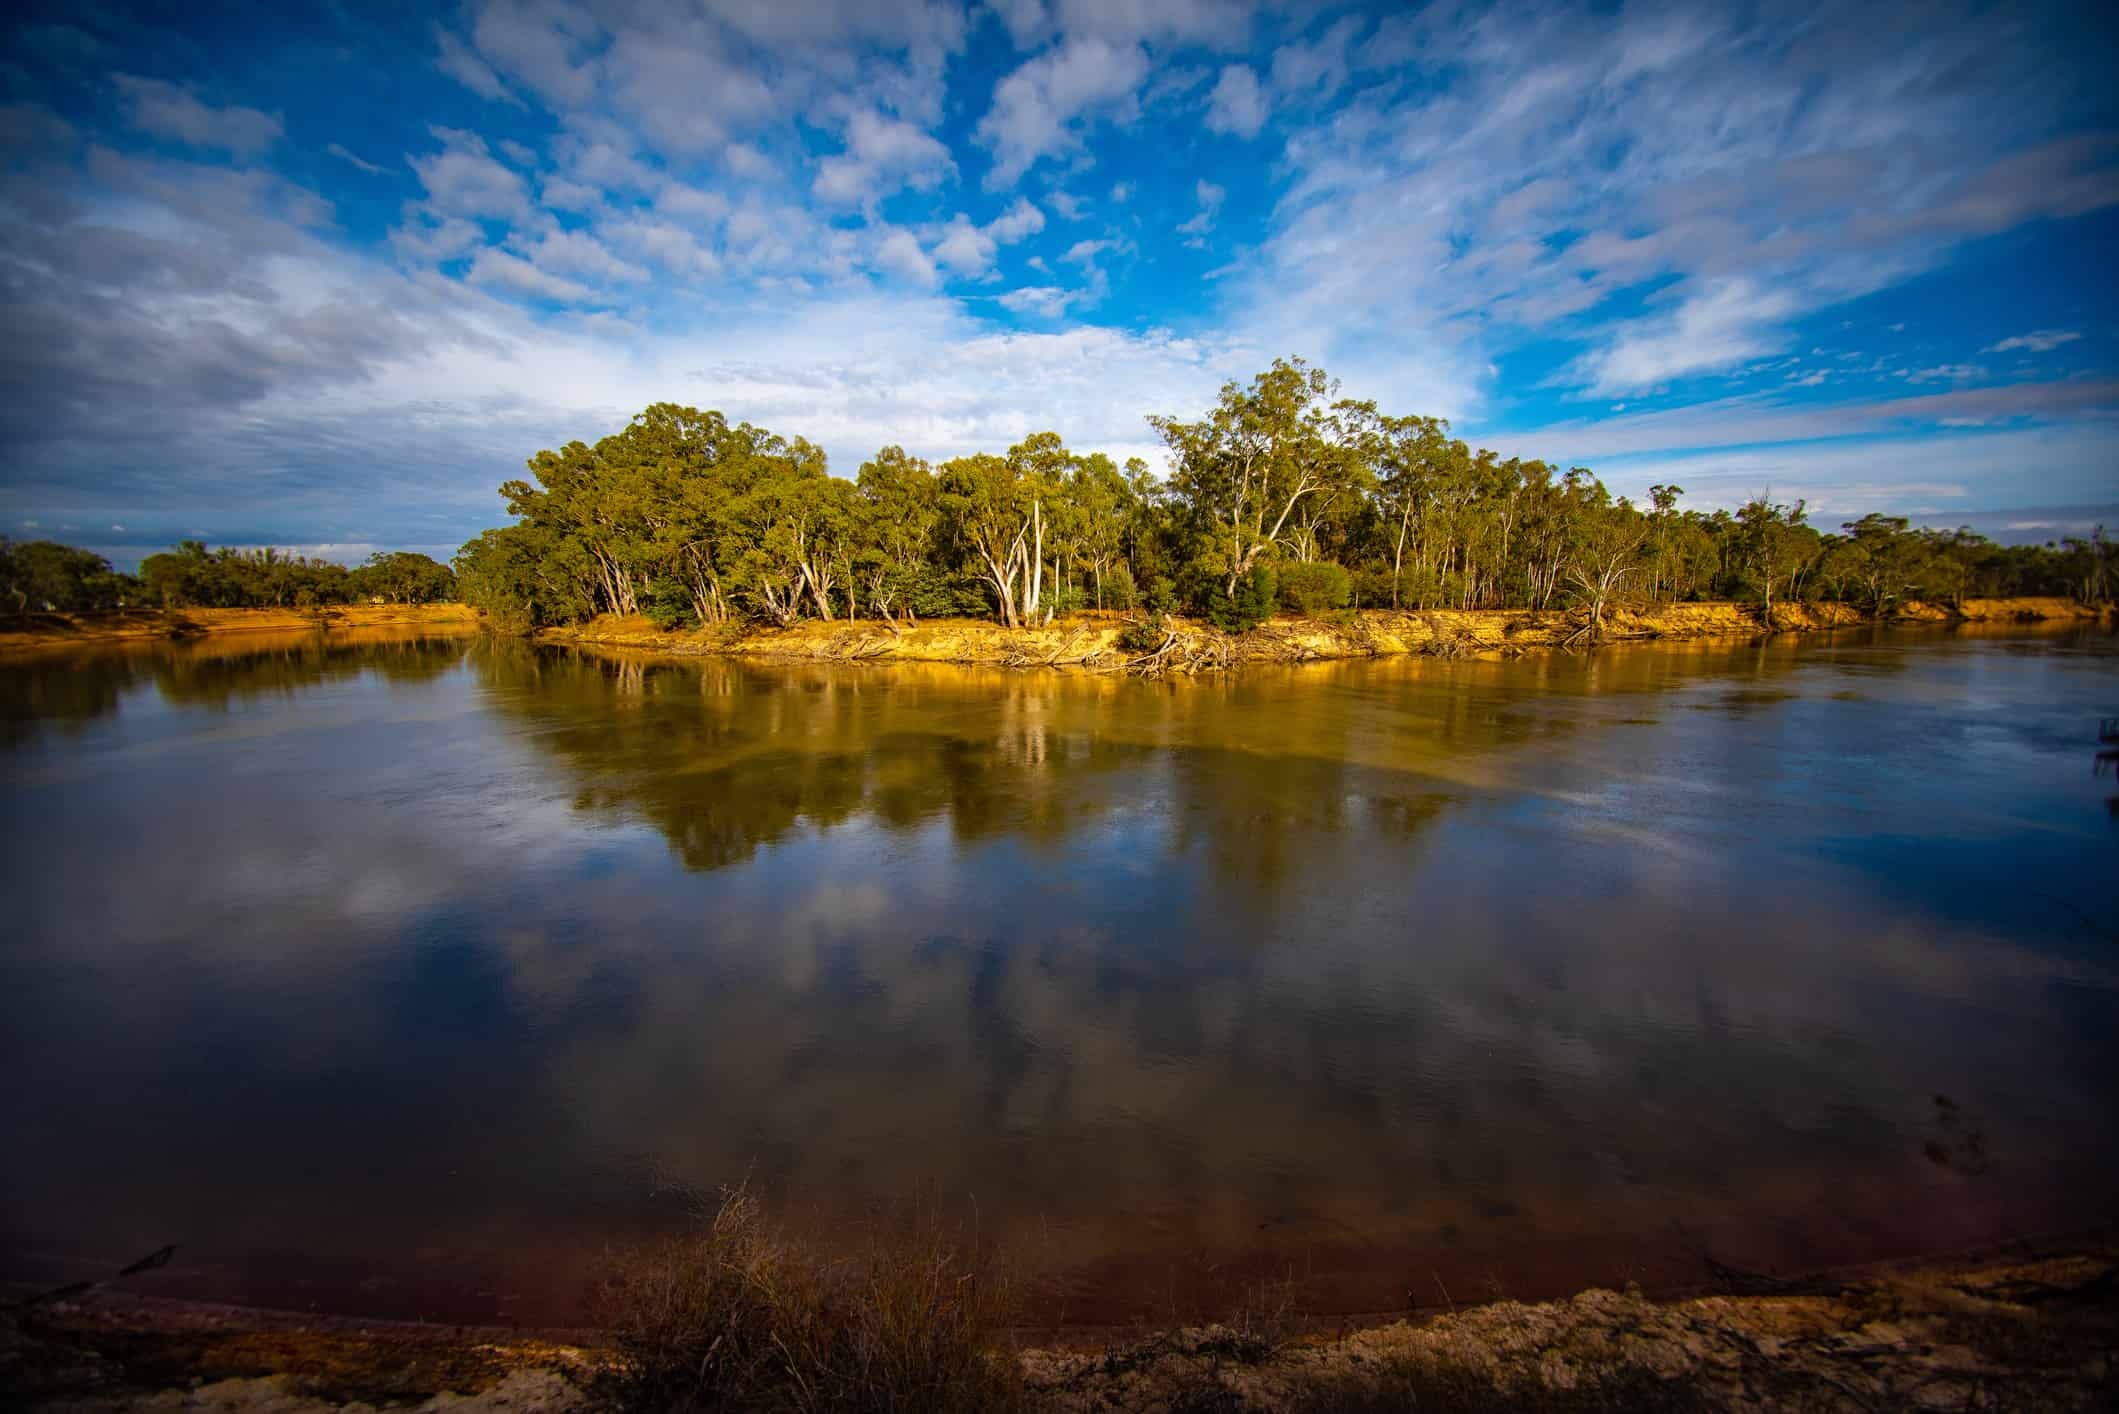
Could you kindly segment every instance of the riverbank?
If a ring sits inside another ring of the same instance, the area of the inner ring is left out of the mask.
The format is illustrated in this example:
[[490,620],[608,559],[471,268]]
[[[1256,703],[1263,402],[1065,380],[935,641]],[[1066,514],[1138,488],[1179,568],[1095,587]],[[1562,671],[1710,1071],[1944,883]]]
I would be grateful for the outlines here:
[[[1281,616],[1245,634],[1227,634],[1195,621],[1169,617],[1162,636],[1146,646],[1127,646],[1119,640],[1142,616],[1084,612],[1038,628],[1010,629],[988,620],[934,620],[893,626],[880,621],[804,622],[785,629],[745,626],[665,632],[643,617],[603,616],[580,626],[542,631],[540,641],[685,655],[727,655],[814,662],[933,662],[1012,667],[1057,667],[1106,672],[1186,672],[1243,665],[1389,656],[1502,657],[1583,645],[1588,640],[1582,615],[1520,610],[1348,611],[1315,617]],[[1775,605],[1770,619],[1755,605],[1720,602],[1672,604],[1608,612],[1603,642],[1678,640],[1841,629],[1875,622],[1850,606],[1832,603]],[[1967,600],[1958,606],[1903,604],[1890,622],[1989,624],[2109,619],[2109,613],[2057,596]]]
[[[2113,1395],[2119,1334],[2119,1245],[2107,1235],[2005,1260],[1946,1261],[1881,1273],[1780,1282],[1725,1271],[1715,1274],[1724,1293],[1663,1301],[1602,1289],[1540,1304],[1504,1302],[1349,1331],[1295,1334],[1265,1313],[1221,1325],[1140,1335],[1059,1339],[1018,1332],[1007,1384],[1013,1407],[1027,1410],[1248,1411],[1436,1408],[1483,1410],[1687,1409],[2100,1408]],[[17,1407],[95,1414],[208,1409],[293,1414],[369,1409],[582,1411],[627,1405],[621,1359],[596,1338],[336,1321],[233,1309],[89,1300],[14,1308],[0,1323],[0,1390]],[[850,1397],[816,1407],[869,1407]]]
[[381,628],[417,629],[449,633],[477,631],[481,621],[476,611],[465,604],[450,603],[415,605],[331,605],[318,608],[138,609],[86,614],[45,613],[0,618],[0,655],[95,644],[189,639],[230,634],[307,632]]

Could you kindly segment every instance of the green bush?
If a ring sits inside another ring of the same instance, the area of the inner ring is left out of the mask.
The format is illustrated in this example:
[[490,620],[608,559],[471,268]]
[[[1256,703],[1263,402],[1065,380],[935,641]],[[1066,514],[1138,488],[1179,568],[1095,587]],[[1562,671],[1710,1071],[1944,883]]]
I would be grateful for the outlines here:
[[659,578],[650,582],[645,595],[640,601],[642,612],[662,631],[672,631],[695,626],[697,621],[691,597],[680,582],[669,578]]
[[1288,609],[1302,614],[1313,614],[1345,607],[1352,597],[1352,580],[1347,571],[1338,564],[1329,562],[1292,563],[1281,568],[1278,578],[1279,603]]
[[1353,571],[1350,577],[1350,599],[1353,607],[1368,609],[1389,608],[1393,606],[1393,594],[1394,576],[1388,566],[1365,566]]
[[1128,610],[1139,606],[1139,591],[1130,569],[1123,564],[1117,564],[1103,575],[1100,606],[1107,609]]
[[1126,651],[1138,653],[1151,652],[1160,647],[1168,633],[1168,626],[1162,613],[1151,613],[1146,619],[1126,626],[1116,638],[1116,646]]
[[1167,576],[1156,576],[1151,581],[1145,597],[1145,605],[1152,613],[1165,614],[1175,611],[1178,604],[1178,589],[1174,580]]
[[1226,633],[1245,633],[1270,618],[1277,603],[1277,577],[1270,566],[1261,563],[1253,566],[1249,574],[1239,579],[1233,596],[1216,584],[1210,591],[1207,610],[1210,620]]
[[992,608],[984,583],[978,578],[945,569],[923,559],[906,574],[901,600],[916,616],[938,618],[989,615]]

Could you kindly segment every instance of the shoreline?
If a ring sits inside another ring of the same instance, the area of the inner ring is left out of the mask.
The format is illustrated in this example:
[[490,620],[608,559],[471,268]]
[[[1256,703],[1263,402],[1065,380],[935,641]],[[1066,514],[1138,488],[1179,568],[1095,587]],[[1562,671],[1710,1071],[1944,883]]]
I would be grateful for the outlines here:
[[[1116,641],[1142,615],[1088,610],[1037,628],[1010,629],[986,619],[937,619],[892,627],[879,620],[805,621],[784,629],[752,624],[664,632],[641,616],[604,615],[583,625],[535,630],[529,642],[597,649],[624,649],[674,657],[717,656],[804,663],[912,663],[1064,670],[1149,676],[1248,666],[1400,656],[1495,659],[1586,647],[1579,614],[1504,610],[1366,610],[1307,617],[1282,615],[1240,635],[1172,615],[1162,648],[1145,652],[1122,649]],[[103,646],[138,646],[262,633],[303,634],[414,629],[461,636],[487,630],[483,615],[466,604],[116,611],[96,614],[39,614],[0,623],[0,660]],[[2114,610],[2056,596],[1966,600],[1954,607],[1911,602],[1882,619],[1838,603],[1778,605],[1767,623],[1757,606],[1725,601],[1671,604],[1610,611],[1602,644],[1759,637],[1880,626],[2112,623]]]
[[383,628],[417,628],[464,634],[478,632],[483,622],[475,609],[459,603],[408,605],[348,604],[315,608],[133,609],[87,614],[42,613],[19,619],[0,618],[0,658],[81,647],[162,642],[190,642],[203,638],[262,632],[310,633]]
[[[1144,675],[1185,674],[1264,663],[1295,663],[1395,656],[1495,659],[1583,647],[1584,620],[1577,614],[1523,610],[1369,610],[1310,617],[1280,616],[1242,635],[1171,615],[1162,647],[1144,652],[1119,647],[1118,637],[1141,617],[1111,611],[1085,612],[1036,628],[1010,629],[989,620],[949,619],[893,626],[880,621],[806,621],[784,629],[747,625],[664,632],[642,617],[602,616],[583,625],[536,631],[535,642],[598,649],[626,649],[672,656],[724,656],[807,663],[935,663]],[[2112,608],[2044,596],[1966,600],[1955,607],[1912,602],[1881,620],[1837,603],[1776,605],[1768,623],[1757,606],[1725,602],[1684,603],[1609,611],[1603,645],[1818,632],[1868,626],[2111,623]]]
[[[2119,1234],[2105,1231],[2005,1249],[1983,1248],[1777,1279],[1724,1270],[1701,1292],[1654,1296],[1596,1287],[1546,1302],[1504,1300],[1317,1324],[1267,1309],[1203,1327],[1016,1328],[995,1353],[1019,1366],[1028,1410],[1400,1408],[1447,1391],[1473,1408],[1626,1407],[1574,1401],[1580,1394],[1677,1400],[1653,1407],[1855,1409],[1897,1407],[1947,1393],[1949,1408],[1999,1397],[2002,1407],[2089,1408],[2112,1390],[2119,1330]],[[29,1408],[116,1411],[236,1407],[293,1414],[368,1408],[592,1410],[620,1362],[599,1331],[452,1327],[174,1301],[114,1291],[66,1301],[8,1306],[0,1317],[0,1388]]]

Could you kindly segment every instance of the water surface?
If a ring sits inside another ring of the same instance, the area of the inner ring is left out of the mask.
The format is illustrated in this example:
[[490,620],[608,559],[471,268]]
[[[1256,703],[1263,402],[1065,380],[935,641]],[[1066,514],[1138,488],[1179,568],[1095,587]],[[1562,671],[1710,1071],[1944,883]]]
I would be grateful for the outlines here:
[[1461,663],[1381,660],[1168,682],[927,667],[810,668],[592,657],[486,639],[229,639],[0,664],[0,790],[9,924],[0,951],[0,1275],[42,1281],[180,1244],[152,1291],[447,1319],[566,1320],[607,1248],[684,1223],[699,1194],[747,1180],[799,1224],[832,1231],[916,1194],[1029,1257],[1055,1320],[1167,1315],[1265,1278],[1293,1279],[1318,1309],[1366,1312],[1605,1281],[1692,1282],[1705,1258],[1771,1271],[1932,1251],[2110,1222],[2119,1072],[2119,832],[2092,764],[2096,719],[2119,710],[2119,656],[2107,634],[1921,631]]

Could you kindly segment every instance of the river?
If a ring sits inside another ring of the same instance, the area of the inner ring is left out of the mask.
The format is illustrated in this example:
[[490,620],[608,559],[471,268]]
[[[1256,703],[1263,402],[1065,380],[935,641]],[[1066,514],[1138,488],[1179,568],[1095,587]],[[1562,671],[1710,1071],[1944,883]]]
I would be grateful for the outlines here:
[[832,1235],[911,1202],[946,1210],[1037,1273],[1041,1320],[1169,1319],[1275,1284],[1312,1310],[1371,1313],[1636,1280],[1654,1289],[1703,1281],[1709,1261],[1771,1273],[1992,1244],[2112,1222],[2119,1143],[2119,785],[2092,772],[2097,719],[2119,712],[2119,646],[2107,631],[1888,630],[1470,662],[1376,659],[1164,681],[914,666],[812,667],[600,657],[485,638],[227,638],[0,663],[0,792],[8,924],[0,951],[0,1275],[31,1283],[94,1276],[168,1242],[179,1256],[141,1291],[434,1320],[569,1322],[610,1250],[682,1226],[718,1186],[746,1182],[794,1225]]

